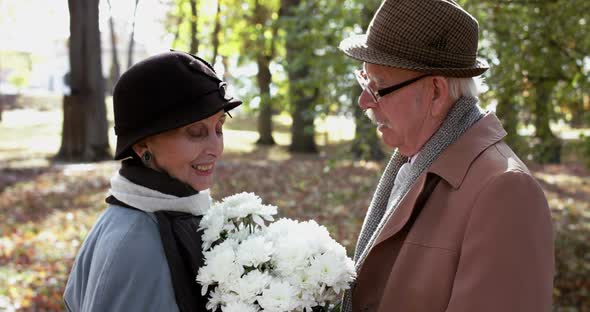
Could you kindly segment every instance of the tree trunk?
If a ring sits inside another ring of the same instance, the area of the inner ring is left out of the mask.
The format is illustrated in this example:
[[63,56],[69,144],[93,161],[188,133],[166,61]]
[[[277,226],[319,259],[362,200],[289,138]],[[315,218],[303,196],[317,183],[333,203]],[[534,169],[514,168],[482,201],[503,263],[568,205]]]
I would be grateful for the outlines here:
[[[520,86],[511,79],[496,79],[492,85],[498,86],[495,92],[497,92],[496,98],[497,102],[496,113],[507,133],[504,139],[507,144],[519,155],[525,155],[529,153],[529,148],[526,141],[518,133],[519,119],[519,109],[523,109],[516,100],[520,93]],[[501,4],[493,4],[495,14],[491,15],[492,26],[492,30],[496,37],[496,46],[504,42],[509,42],[513,34],[506,30],[503,22],[499,17],[498,12],[501,8]],[[498,57],[501,61],[508,54],[506,50],[499,47],[494,50],[498,53]],[[501,71],[511,71],[513,70],[504,66],[497,67],[497,77],[501,77],[507,75]],[[473,11],[478,10],[474,6]],[[522,77],[514,79],[524,79]]]
[[[317,148],[314,136],[315,132],[314,121],[315,117],[314,106],[314,102],[318,95],[319,91],[316,87],[313,95],[307,97],[303,96],[303,92],[300,90],[291,91],[290,93],[294,106],[294,110],[292,114],[293,123],[291,128],[292,140],[289,150],[293,152],[308,153],[317,153]],[[297,74],[289,74],[290,81],[293,82],[304,77]],[[294,77],[297,80],[293,80]]]
[[67,161],[97,161],[111,158],[110,149],[108,141],[108,128],[106,116],[106,108],[104,98],[104,79],[102,73],[100,35],[98,21],[99,13],[98,8],[99,0],[69,0],[70,24],[69,56],[70,60],[70,82],[71,94],[64,97],[64,113],[61,148],[55,158]]
[[550,129],[551,111],[551,94],[556,84],[555,81],[542,78],[533,80],[536,94],[534,109],[535,121],[535,135],[537,143],[535,147],[534,158],[540,163],[560,163],[561,146],[562,146],[560,139],[555,136]]
[[[0,91],[0,122],[2,121],[2,117],[4,106],[4,97]],[[2,72],[2,68],[1,57],[0,60],[0,72]],[[1,85],[3,81],[2,76],[3,75],[0,75],[0,83]]]
[[226,56],[222,55],[222,64],[224,69],[223,80],[226,81],[230,80],[232,76],[232,75],[229,69],[229,58]]
[[[1,92],[0,93],[0,123],[2,120],[2,115],[4,108],[4,98]],[[3,70],[2,71],[3,67],[1,62],[2,60],[2,58],[0,58],[0,74]],[[0,75],[0,86],[3,82],[2,75]]]
[[507,133],[506,137],[504,139],[506,143],[520,155],[525,154],[527,151],[524,140],[518,135],[519,111],[519,106],[514,100],[514,95],[517,91],[513,89],[514,85],[510,86],[502,86],[497,94],[497,101],[496,113]]
[[140,0],[135,0],[135,4],[132,18],[131,27],[131,32],[129,42],[128,55],[128,59],[127,68],[131,67],[132,66],[134,62],[133,63],[134,48],[135,42],[134,38],[135,28],[136,17],[138,5]]
[[[375,126],[370,122],[358,104],[358,97],[361,95],[362,89],[355,83],[352,93],[352,98],[356,128],[354,137],[351,148],[351,152],[354,157],[358,159],[368,159],[378,161],[385,158],[385,154],[381,148],[381,147]],[[370,3],[366,3],[362,10],[362,17],[365,28],[369,25],[373,15],[379,4],[375,1],[371,1]]]
[[269,59],[264,55],[259,52],[257,58],[258,72],[257,77],[260,93],[260,109],[258,119],[258,126],[259,138],[256,144],[265,145],[274,145],[275,141],[272,135],[272,104],[270,92],[270,86],[272,78],[269,66]]
[[518,143],[518,111],[513,102],[508,97],[504,96],[499,96],[497,99],[498,103],[497,104],[496,113],[498,117],[501,121],[503,126],[507,133],[505,140],[508,145],[512,146]]
[[[291,128],[292,140],[289,150],[293,152],[310,153],[317,153],[317,148],[314,137],[315,133],[314,121],[315,117],[314,105],[319,93],[318,86],[310,89],[302,82],[308,77],[311,70],[308,63],[299,59],[307,57],[301,53],[308,42],[303,42],[298,38],[301,31],[307,31],[306,26],[302,23],[297,23],[297,27],[290,26],[287,31],[286,48],[286,58],[288,65],[287,69],[289,82],[289,94],[292,110],[292,118],[293,122]],[[302,0],[283,0],[281,10],[284,16],[288,19],[292,19],[297,18],[295,11],[300,4]]]
[[183,18],[181,16],[177,16],[176,19],[176,27],[174,31],[174,35],[172,43],[172,48],[175,49],[176,49],[179,41],[181,26],[183,22]]
[[110,71],[109,84],[107,88],[108,92],[112,94],[112,91],[114,86],[118,80],[120,76],[120,67],[118,58],[117,45],[116,34],[113,16],[113,12],[110,0],[106,0],[109,7],[110,12],[109,23],[111,43],[111,47],[112,57]]
[[578,90],[574,91],[578,95],[576,99],[574,99],[569,108],[570,108],[572,114],[572,118],[570,124],[572,128],[584,128],[587,124],[588,116],[588,112],[584,108],[584,91],[582,86]]
[[199,45],[198,36],[198,1],[196,0],[190,0],[191,11],[190,22],[191,35],[190,42],[190,53],[193,54],[197,54],[198,52]]
[[[270,93],[270,87],[272,80],[272,75],[270,69],[270,62],[274,55],[267,55],[267,41],[264,36],[264,30],[258,34],[256,47],[257,51],[257,65],[258,69],[257,78],[260,94],[260,108],[258,118],[258,128],[259,138],[256,144],[265,145],[274,145],[275,141],[272,135],[272,101]],[[254,24],[259,24],[264,25],[268,16],[267,12],[258,0],[255,1],[254,16]],[[270,45],[275,43],[271,40]]]
[[221,20],[220,22],[221,14],[221,1],[223,0],[217,0],[217,8],[215,18],[215,24],[212,36],[213,56],[211,60],[212,65],[215,65],[218,54],[219,46],[220,42],[219,41],[219,34],[221,30]]
[[86,132],[86,115],[84,103],[85,99],[80,95],[70,94],[72,95],[65,95],[63,103],[63,117],[62,138],[60,150],[56,158],[62,160],[66,161],[85,160],[86,156]]

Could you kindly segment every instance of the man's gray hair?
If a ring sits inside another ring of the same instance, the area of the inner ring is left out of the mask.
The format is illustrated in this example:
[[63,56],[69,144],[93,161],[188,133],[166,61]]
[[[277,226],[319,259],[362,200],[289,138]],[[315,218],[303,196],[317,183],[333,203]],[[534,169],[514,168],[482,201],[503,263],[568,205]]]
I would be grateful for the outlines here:
[[447,77],[449,92],[449,94],[453,100],[457,100],[462,96],[468,96],[477,97],[479,94],[480,90],[479,90],[477,82],[475,78],[457,78]]

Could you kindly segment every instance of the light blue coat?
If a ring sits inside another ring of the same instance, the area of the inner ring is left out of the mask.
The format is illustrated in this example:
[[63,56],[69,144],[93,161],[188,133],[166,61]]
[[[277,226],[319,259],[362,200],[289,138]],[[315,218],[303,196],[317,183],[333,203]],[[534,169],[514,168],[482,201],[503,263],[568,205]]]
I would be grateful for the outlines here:
[[85,312],[104,311],[112,312],[155,311],[178,312],[170,272],[159,232],[157,220],[154,214],[113,205],[109,205],[92,229],[78,253],[65,289],[64,300],[68,311],[81,311]]

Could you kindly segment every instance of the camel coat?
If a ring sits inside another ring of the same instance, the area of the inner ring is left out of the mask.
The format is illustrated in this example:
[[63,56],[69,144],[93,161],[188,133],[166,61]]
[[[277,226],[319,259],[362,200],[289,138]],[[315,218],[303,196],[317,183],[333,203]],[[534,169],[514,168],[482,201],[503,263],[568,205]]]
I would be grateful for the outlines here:
[[[356,286],[353,292],[353,311],[400,312],[422,311],[426,312],[445,311],[451,312],[520,311],[550,311],[552,296],[554,269],[554,237],[550,211],[542,189],[524,164],[502,140],[506,133],[495,115],[488,114],[470,128],[453,144],[446,149],[438,158],[417,180],[384,227],[360,267]],[[400,231],[409,220],[418,197],[424,187],[428,173],[435,174],[442,178],[423,207],[421,212],[407,233],[405,241]]]

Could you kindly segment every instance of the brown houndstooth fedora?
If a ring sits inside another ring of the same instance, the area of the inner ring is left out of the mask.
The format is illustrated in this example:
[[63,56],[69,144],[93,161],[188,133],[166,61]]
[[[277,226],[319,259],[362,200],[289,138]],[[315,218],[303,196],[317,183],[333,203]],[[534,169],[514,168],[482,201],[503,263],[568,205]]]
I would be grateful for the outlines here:
[[480,75],[489,68],[486,62],[477,58],[478,38],[478,24],[475,18],[468,13],[452,0],[385,0],[381,5],[370,24],[366,34],[353,36],[342,41],[339,48],[345,53],[351,57],[364,62],[451,77],[471,77]]

